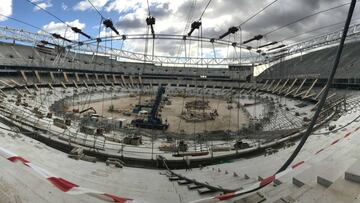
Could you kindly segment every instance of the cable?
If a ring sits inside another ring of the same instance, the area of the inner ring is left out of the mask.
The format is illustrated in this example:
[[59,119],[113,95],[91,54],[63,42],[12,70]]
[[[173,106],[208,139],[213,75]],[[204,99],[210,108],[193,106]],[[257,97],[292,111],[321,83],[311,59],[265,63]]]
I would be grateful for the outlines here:
[[62,20],[58,17],[53,14],[40,6],[39,5],[35,3],[30,0],[25,0],[35,6],[41,10],[45,12],[55,18],[68,26],[69,26],[66,22]]
[[[34,2],[30,0],[26,0],[26,1],[35,6],[41,10],[45,12],[49,15],[55,18],[61,22],[66,25],[66,29],[64,35],[66,35],[67,29],[70,28],[76,33],[79,33],[83,35],[88,38],[92,38],[90,36],[83,32],[79,29],[75,27],[73,27],[55,15],[43,8]],[[71,43],[73,41],[54,33],[53,32],[53,37],[67,41]]]
[[293,24],[295,24],[301,21],[306,19],[317,15],[328,11],[343,7],[350,4],[351,3],[347,3],[343,4],[333,7],[323,10],[313,13],[309,15],[296,20],[284,25],[279,27],[264,34],[264,35],[268,35],[273,33],[284,28],[289,26]]
[[291,155],[275,174],[277,174],[285,170],[292,162],[296,157],[301,150],[312,131],[320,114],[321,110],[324,105],[331,85],[337,69],[339,64],[343,49],[345,41],[346,38],[353,13],[357,0],[352,0],[350,6],[341,39],[337,52],[333,67],[329,76],[323,93],[317,109],[313,116],[311,121],[305,133],[301,139],[300,143],[299,143],[294,151]]
[[[320,30],[331,27],[345,23],[345,21],[341,21],[341,22],[336,23],[320,27],[304,32],[300,33],[290,37],[282,39],[283,40],[278,40],[281,41],[287,41],[291,39],[296,38],[302,35],[306,34]],[[352,19],[352,21],[355,21],[360,19],[360,18],[354,18],[356,19]]]
[[[193,0],[189,8],[189,12],[188,12],[184,29],[182,33],[183,37],[184,36],[190,25],[191,20],[193,16],[193,12],[194,8],[196,5],[196,0]],[[182,44],[181,42],[181,44],[177,46],[177,54],[175,55],[179,55],[181,54]],[[185,48],[185,54],[186,52],[186,41],[185,43],[186,37],[184,40],[185,44],[184,42]],[[186,57],[186,54],[185,55]]]
[[8,16],[1,14],[0,15],[1,16],[2,16],[15,21],[23,24],[34,28],[42,31],[48,34],[50,34],[50,33],[44,30],[43,29],[28,23],[18,19]]
[[148,11],[148,15],[151,16],[150,8],[149,1],[150,0],[147,0],[147,5]]
[[102,19],[106,19],[105,18],[101,13],[93,4],[90,0],[87,0],[90,4],[96,11],[101,17]]
[[212,0],[209,0],[205,8],[199,18],[200,21],[202,18],[202,17],[207,9]]
[[[67,28],[71,28],[75,33],[79,33],[88,38],[91,39],[91,37],[85,33],[81,31],[81,29],[72,26],[67,23],[55,15],[43,8],[34,2],[30,0],[25,0],[35,6],[41,10],[45,12],[58,20],[67,26]],[[62,39],[66,41],[70,42],[72,41],[67,39],[64,37],[60,37],[58,34],[58,37],[54,36],[54,34],[53,33],[53,37]],[[97,10],[89,0],[88,0],[91,5]],[[64,36],[65,35],[66,35],[67,30],[66,28]]]
[[203,15],[211,2],[211,0],[209,0],[199,19],[198,21],[194,21],[191,25],[191,29],[188,33],[187,36],[190,37],[194,30],[199,29],[202,24],[201,20]]
[[[234,34],[240,29],[242,28],[240,27],[255,17],[269,7],[278,1],[279,0],[274,0],[274,1],[267,5],[259,11],[251,16],[239,25],[237,27],[233,26],[228,29],[228,31],[223,34],[218,38],[221,39],[232,33],[233,34]],[[260,40],[262,38],[261,36]],[[259,34],[258,36],[260,36]],[[257,40],[259,40],[258,38]],[[248,42],[250,42],[249,40]],[[246,41],[245,43],[247,43]],[[244,44],[243,42],[242,44]]]
[[183,35],[185,34],[189,27],[191,22],[191,20],[193,16],[193,12],[197,2],[198,1],[194,0],[190,6],[189,12],[187,16],[187,19],[183,33]]
[[239,27],[245,24],[255,17],[269,7],[273,4],[277,2],[279,0],[274,0],[274,1],[267,5],[256,13],[254,14],[250,17],[244,21],[239,25]]

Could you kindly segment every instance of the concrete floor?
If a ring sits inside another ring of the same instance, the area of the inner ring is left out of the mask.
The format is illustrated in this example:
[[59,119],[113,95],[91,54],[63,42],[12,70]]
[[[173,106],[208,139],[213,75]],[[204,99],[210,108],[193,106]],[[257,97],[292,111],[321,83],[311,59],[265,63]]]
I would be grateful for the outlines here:
[[[120,169],[107,166],[103,163],[92,163],[70,159],[63,153],[53,149],[24,135],[11,133],[1,129],[0,138],[1,147],[8,149],[60,177],[64,178],[81,186],[131,198],[144,202],[154,203],[187,202],[212,195],[200,195],[195,191],[191,191],[175,182],[170,182],[166,176],[160,175],[158,170],[153,170],[133,168],[126,168]],[[295,161],[307,159],[307,164],[281,178],[282,184],[276,187],[271,185],[259,191],[269,203],[288,196],[299,202],[357,202],[360,191],[359,184],[344,180],[344,172],[359,159],[360,131],[353,131],[360,126],[359,122],[354,122],[343,129],[335,132],[327,133],[327,129],[319,129],[316,135],[310,136],[303,149]],[[68,195],[58,190],[47,181],[30,169],[19,163],[15,164],[0,158],[0,200],[5,202],[101,202],[100,200],[88,195]],[[220,185],[225,188],[231,188],[244,187],[257,181],[258,176],[265,177],[273,174],[293,151],[295,146],[280,150],[278,153],[268,156],[260,156],[207,167],[201,170],[196,168],[189,172],[182,170],[176,171],[189,177],[193,177],[197,179]],[[349,105],[351,109],[338,120],[330,122],[340,127],[353,121],[359,114],[359,104],[355,103]],[[344,136],[347,132],[354,132],[350,137],[328,148],[316,157],[312,155],[324,146],[330,145],[333,141]],[[330,187],[325,188],[317,183],[316,178],[319,174],[334,180]],[[305,186],[299,187],[292,184],[294,177],[305,183]],[[241,202],[255,194],[251,194],[247,196],[236,198]],[[331,167],[332,163],[340,164],[342,167]],[[234,172],[239,175],[237,179],[233,177]],[[249,179],[243,178],[246,173]],[[0,123],[3,128],[8,127]]]
[[[169,182],[165,176],[159,175],[159,171],[133,168],[125,168],[121,169],[108,167],[103,163],[91,163],[69,159],[67,155],[44,145],[23,135],[16,137],[4,131],[0,136],[1,146],[8,149],[51,172],[59,176],[85,187],[134,198],[146,202],[185,202],[205,197],[199,195],[194,191],[188,191],[185,186],[181,186],[174,182]],[[19,199],[23,202],[100,202],[99,200],[85,195],[67,195],[59,191],[28,168],[20,164],[15,164],[0,158],[0,176],[2,192],[6,192],[13,202]],[[223,187],[238,186],[245,186],[256,180],[258,176],[264,177],[272,174],[295,148],[291,147],[283,150],[274,155],[268,156],[262,156],[245,160],[240,160],[229,163],[207,167],[202,170],[194,169],[190,172],[177,171],[187,176],[209,181],[223,179],[230,179],[234,171],[241,177],[246,173],[251,179],[246,181],[241,179],[237,182],[221,181]],[[349,153],[356,157],[357,147],[360,140],[356,135],[359,133],[333,147],[311,160],[310,164],[282,178],[283,185],[287,185],[285,194],[289,194],[300,189],[291,185],[292,178],[306,171],[327,160],[336,162]],[[343,131],[326,135],[311,136],[297,159],[302,160],[311,155],[322,146],[328,145],[335,139],[347,132],[356,128],[359,124],[354,122]],[[269,199],[276,199],[280,193],[275,194],[272,190],[278,191],[276,187],[270,186],[261,191]],[[359,114],[356,112],[343,117],[336,122],[339,125],[349,121]],[[310,189],[308,195],[312,194]],[[325,188],[320,191],[325,192]]]
[[[227,108],[229,104],[223,99],[208,98],[206,99],[209,103],[211,110],[216,109],[219,115],[215,120],[213,120],[202,122],[188,122],[181,118],[181,110],[187,110],[183,107],[186,102],[195,100],[195,97],[186,98],[176,97],[170,97],[172,104],[170,105],[165,105],[161,112],[162,117],[164,121],[167,120],[169,124],[168,132],[192,134],[195,133],[201,133],[205,131],[209,132],[214,131],[224,131],[228,130],[235,131],[244,127],[248,126],[249,120],[244,112],[239,108],[239,122],[238,119],[237,110],[234,103],[233,106],[234,108],[230,110]],[[127,111],[131,112],[134,107],[139,101],[139,97],[122,97],[124,98],[107,100],[100,102],[89,103],[88,105],[94,107],[99,114],[105,117],[117,119],[122,118],[126,119],[128,123],[136,117],[135,115],[129,116],[124,116],[121,112]],[[115,112],[108,112],[108,109],[112,104],[116,110],[120,111],[119,113]],[[148,96],[142,96],[142,101],[149,100],[152,98]],[[241,100],[240,102],[244,103],[245,101]],[[246,102],[252,102],[247,100]],[[71,109],[75,107],[70,107]]]

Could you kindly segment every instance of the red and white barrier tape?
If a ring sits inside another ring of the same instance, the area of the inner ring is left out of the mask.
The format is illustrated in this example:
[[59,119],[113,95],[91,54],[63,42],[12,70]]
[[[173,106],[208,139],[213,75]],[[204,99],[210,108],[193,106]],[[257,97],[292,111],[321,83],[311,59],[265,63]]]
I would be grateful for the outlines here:
[[30,162],[24,158],[15,154],[7,149],[0,147],[0,156],[14,163],[16,162],[20,162],[24,165],[32,169],[43,177],[51,183],[58,189],[67,194],[75,195],[82,194],[87,194],[98,198],[105,201],[121,203],[140,203],[140,202],[132,199],[118,196],[107,193],[86,188],[80,186],[65,179],[56,176],[52,174],[46,170]]
[[[270,184],[274,181],[296,169],[308,162],[312,157],[308,158],[308,159],[301,161],[298,162],[287,169],[281,172],[263,179],[263,180],[257,182],[243,189],[233,192],[202,199],[193,201],[190,203],[212,203],[224,201],[231,199],[235,197],[239,196],[255,191],[264,187]],[[334,145],[340,141],[350,136],[352,132],[348,132],[342,137],[333,141],[330,145],[326,146],[323,148],[314,153],[313,156],[319,154],[326,149]],[[359,131],[360,127],[357,127],[353,132]]]

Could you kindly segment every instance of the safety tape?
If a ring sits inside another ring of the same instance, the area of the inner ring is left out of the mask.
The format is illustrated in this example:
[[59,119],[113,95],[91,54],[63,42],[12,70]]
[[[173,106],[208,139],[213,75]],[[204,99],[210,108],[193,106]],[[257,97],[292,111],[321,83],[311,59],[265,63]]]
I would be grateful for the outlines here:
[[[243,189],[237,191],[219,195],[207,198],[196,200],[189,203],[212,203],[224,201],[231,199],[235,197],[250,193],[257,190],[262,188],[270,184],[274,181],[289,173],[294,170],[299,168],[309,161],[309,160],[313,158],[314,157],[309,157],[308,159],[300,161],[296,163],[290,167],[285,170],[274,175],[269,176],[260,181],[257,182]],[[348,137],[352,134],[352,132],[348,132],[342,137],[331,142],[331,144],[322,148],[313,154],[313,156],[314,156],[321,153],[322,152],[326,149],[334,145],[340,141]],[[359,131],[360,127],[357,127],[353,132]]]
[[20,162],[24,165],[30,168],[39,174],[53,185],[58,189],[63,192],[67,194],[75,195],[84,194],[90,195],[97,198],[105,201],[121,203],[141,203],[133,199],[114,195],[107,193],[82,187],[65,179],[56,176],[44,169],[40,167],[35,164],[30,162],[24,158],[4,148],[0,147],[0,156],[14,163],[16,162]]

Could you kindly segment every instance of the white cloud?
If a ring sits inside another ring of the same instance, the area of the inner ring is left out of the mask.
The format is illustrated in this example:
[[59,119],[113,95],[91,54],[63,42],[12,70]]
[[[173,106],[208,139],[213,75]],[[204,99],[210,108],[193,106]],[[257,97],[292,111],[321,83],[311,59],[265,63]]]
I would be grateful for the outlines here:
[[68,6],[63,2],[62,2],[61,6],[63,10],[66,10],[64,11],[68,10]]
[[46,9],[53,6],[51,5],[53,4],[49,3],[43,2],[36,5],[40,6],[39,7],[37,7],[34,8],[35,12],[36,11],[40,10],[40,8],[38,8],[41,7],[42,9]]
[[9,16],[12,15],[12,0],[2,0],[0,6],[0,12],[3,16],[1,16],[0,17],[0,21],[4,21],[8,19],[5,17],[4,16]]
[[[89,0],[83,0],[76,4],[73,8],[75,10],[84,11],[89,9],[93,9],[91,5],[88,1]],[[110,1],[108,0],[91,0],[91,2],[97,9],[101,10],[103,6],[104,6]]]
[[34,11],[38,11],[41,9],[39,8],[45,9],[49,8],[53,6],[50,0],[49,1],[37,0],[32,0],[31,2],[36,4],[38,6],[34,6]]
[[106,11],[116,11],[120,13],[127,12],[131,10],[136,10],[144,6],[145,3],[146,5],[146,1],[140,0],[113,0],[115,1],[110,2],[108,6],[106,7]]
[[[65,36],[65,38],[72,40],[78,40],[79,35],[75,33],[68,27],[63,23],[56,23],[53,21],[52,21],[48,24],[43,26],[43,30],[44,30],[50,33],[56,33],[62,35],[60,36]],[[69,26],[80,28],[78,29],[83,29],[87,26],[83,23],[82,23],[77,19],[75,20],[70,22],[66,22],[66,24],[71,25]],[[42,32],[40,31],[39,31],[40,33]]]

